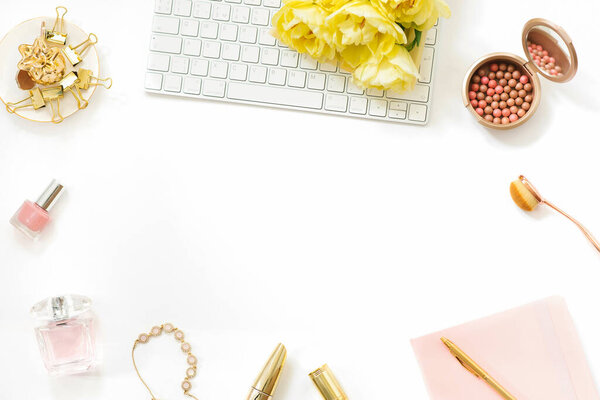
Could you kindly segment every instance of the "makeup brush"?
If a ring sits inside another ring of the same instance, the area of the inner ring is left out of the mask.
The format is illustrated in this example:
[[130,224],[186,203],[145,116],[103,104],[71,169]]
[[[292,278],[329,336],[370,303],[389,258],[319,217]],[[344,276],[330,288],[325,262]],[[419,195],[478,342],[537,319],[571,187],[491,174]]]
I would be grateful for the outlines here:
[[522,209],[526,211],[532,211],[540,204],[544,204],[550,207],[564,216],[579,227],[579,228],[600,253],[600,244],[584,226],[572,217],[551,203],[544,199],[533,185],[522,175],[520,175],[518,180],[511,182],[510,187],[511,196],[514,202]]

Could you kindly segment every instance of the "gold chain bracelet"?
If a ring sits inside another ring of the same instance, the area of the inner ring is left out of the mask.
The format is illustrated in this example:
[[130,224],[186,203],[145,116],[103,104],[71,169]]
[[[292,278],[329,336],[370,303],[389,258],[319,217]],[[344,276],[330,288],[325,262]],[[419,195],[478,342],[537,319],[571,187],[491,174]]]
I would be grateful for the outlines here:
[[163,332],[174,335],[175,340],[181,343],[181,349],[187,356],[187,363],[189,366],[186,372],[186,376],[181,385],[185,395],[194,399],[199,400],[189,392],[192,387],[190,380],[196,376],[198,359],[191,353],[191,345],[184,340],[185,336],[183,332],[170,323],[167,323],[160,326],[154,326],[148,334],[144,333],[140,334],[133,345],[132,352],[132,359],[135,370],[139,378],[151,395],[153,400],[157,400],[155,396],[148,385],[144,380],[141,375],[135,361],[135,351],[138,345],[148,343],[151,338],[160,336]]

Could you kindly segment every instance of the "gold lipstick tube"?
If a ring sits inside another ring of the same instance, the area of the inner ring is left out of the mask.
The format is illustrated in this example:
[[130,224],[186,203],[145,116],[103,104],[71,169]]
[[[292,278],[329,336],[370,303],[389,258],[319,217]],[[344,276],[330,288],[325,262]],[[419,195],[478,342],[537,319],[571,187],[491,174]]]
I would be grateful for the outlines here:
[[278,385],[282,370],[286,360],[287,354],[286,348],[283,344],[279,344],[270,357],[265,366],[257,378],[248,395],[247,400],[270,400],[272,397]]
[[310,377],[320,393],[324,400],[348,400],[348,398],[329,366],[326,364],[308,375]]

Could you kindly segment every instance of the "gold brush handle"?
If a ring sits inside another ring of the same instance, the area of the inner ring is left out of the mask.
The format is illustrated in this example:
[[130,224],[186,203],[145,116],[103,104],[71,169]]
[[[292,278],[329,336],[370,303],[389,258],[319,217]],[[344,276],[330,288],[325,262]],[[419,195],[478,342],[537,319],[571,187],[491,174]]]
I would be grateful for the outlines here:
[[579,228],[596,249],[600,252],[600,244],[588,230],[582,224],[572,217],[551,203],[544,200],[544,203],[558,212],[567,218],[572,222],[579,227]]

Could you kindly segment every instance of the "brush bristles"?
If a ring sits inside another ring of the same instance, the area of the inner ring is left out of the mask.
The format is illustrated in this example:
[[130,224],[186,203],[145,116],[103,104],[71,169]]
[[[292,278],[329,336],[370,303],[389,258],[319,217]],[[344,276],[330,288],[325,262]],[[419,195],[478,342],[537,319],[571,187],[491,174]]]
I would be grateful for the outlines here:
[[516,180],[510,183],[510,190],[511,196],[514,202],[522,209],[526,211],[532,211],[538,206],[539,202],[536,198],[526,186],[519,180]]

